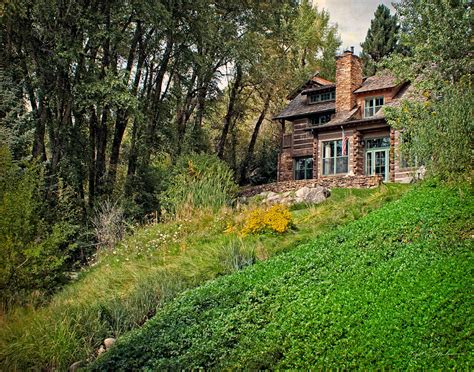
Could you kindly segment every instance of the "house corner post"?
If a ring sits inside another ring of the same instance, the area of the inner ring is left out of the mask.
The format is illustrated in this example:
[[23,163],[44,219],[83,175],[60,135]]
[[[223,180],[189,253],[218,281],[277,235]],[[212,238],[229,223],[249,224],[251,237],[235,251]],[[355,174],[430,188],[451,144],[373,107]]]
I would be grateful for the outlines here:
[[363,155],[364,149],[362,145],[362,134],[358,130],[354,130],[352,138],[353,142],[352,151],[352,170],[354,175],[364,175],[364,168],[363,163],[364,153]]
[[390,129],[390,143],[389,164],[389,178],[390,182],[395,182],[395,144],[396,140],[395,129],[391,128]]
[[313,133],[313,179],[317,179],[319,178],[319,174],[318,172],[319,170],[318,166],[319,162],[319,141],[317,133]]

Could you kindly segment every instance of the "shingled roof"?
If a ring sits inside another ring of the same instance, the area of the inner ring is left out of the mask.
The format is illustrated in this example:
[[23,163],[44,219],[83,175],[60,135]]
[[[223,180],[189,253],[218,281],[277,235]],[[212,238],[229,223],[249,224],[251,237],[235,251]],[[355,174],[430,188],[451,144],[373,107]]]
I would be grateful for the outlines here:
[[282,112],[272,119],[287,119],[296,118],[302,116],[330,111],[335,111],[335,100],[318,103],[312,104],[307,104],[307,98],[300,93],[294,98]]
[[293,99],[300,93],[304,90],[316,87],[324,86],[334,84],[333,82],[323,78],[319,76],[319,72],[315,73],[309,77],[307,81],[299,86],[291,92],[288,94],[287,99],[291,100]]
[[394,87],[398,85],[399,83],[395,77],[391,74],[385,71],[384,73],[366,78],[362,84],[362,86],[354,91],[355,94],[360,93],[377,90],[385,89]]
[[325,85],[306,89],[301,92],[304,96],[305,95],[317,92],[322,92],[326,91],[333,90],[336,88],[336,84],[332,83],[332,84]]

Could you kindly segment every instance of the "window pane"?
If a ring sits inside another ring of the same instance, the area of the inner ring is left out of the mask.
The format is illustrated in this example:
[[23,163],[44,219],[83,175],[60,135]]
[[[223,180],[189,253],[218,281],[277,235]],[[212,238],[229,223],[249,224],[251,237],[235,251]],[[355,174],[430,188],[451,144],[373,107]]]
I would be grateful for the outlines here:
[[347,156],[345,157],[337,158],[336,161],[336,173],[338,174],[343,173],[347,173],[348,169],[348,158]]
[[311,157],[302,157],[304,158],[299,158],[295,159],[294,164],[294,179],[296,180],[309,179],[313,178],[313,158]]
[[323,145],[323,158],[329,158],[334,157],[334,148],[332,140],[331,142],[324,142]]
[[334,160],[333,158],[323,159],[323,175],[329,175],[334,173]]
[[336,140],[336,156],[338,156],[338,157],[342,156],[342,140],[338,140],[337,142]]

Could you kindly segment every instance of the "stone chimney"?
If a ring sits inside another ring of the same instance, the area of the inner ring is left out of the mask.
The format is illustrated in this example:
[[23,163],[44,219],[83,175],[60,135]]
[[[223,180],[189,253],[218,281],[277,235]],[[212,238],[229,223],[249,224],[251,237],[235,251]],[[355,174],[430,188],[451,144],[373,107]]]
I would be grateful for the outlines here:
[[362,83],[362,64],[360,58],[353,53],[353,50],[345,50],[342,55],[336,57],[336,113],[344,111],[348,111],[355,107],[356,101],[353,91],[360,87]]

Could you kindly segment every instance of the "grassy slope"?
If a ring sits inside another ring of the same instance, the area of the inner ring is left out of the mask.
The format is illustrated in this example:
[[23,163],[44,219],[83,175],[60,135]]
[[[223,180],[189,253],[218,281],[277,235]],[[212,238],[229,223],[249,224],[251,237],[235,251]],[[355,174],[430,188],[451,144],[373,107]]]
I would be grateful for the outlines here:
[[148,368],[153,370],[201,367],[213,368],[282,368],[337,367],[445,368],[449,367],[468,368],[473,366],[472,348],[474,319],[472,310],[473,268],[472,218],[474,209],[472,194],[461,195],[455,191],[442,188],[420,187],[401,198],[359,220],[320,236],[311,243],[185,293],[164,307],[141,329],[122,337],[113,349],[97,360],[92,369]]
[[409,187],[402,185],[388,185],[377,189],[365,190],[353,190],[335,189],[332,196],[325,203],[308,208],[301,208],[292,212],[298,230],[281,236],[248,236],[240,240],[222,233],[233,216],[232,211],[217,216],[205,213],[189,220],[155,225],[139,229],[133,236],[124,240],[116,250],[101,256],[97,265],[83,273],[78,281],[68,286],[54,298],[50,304],[38,309],[21,309],[0,319],[0,368],[5,370],[34,368],[67,368],[72,362],[90,357],[104,338],[117,336],[140,325],[153,314],[157,308],[187,288],[194,287],[210,279],[235,271],[235,258],[256,256],[261,261],[281,251],[287,251],[338,225],[357,219],[387,202],[399,198]]

